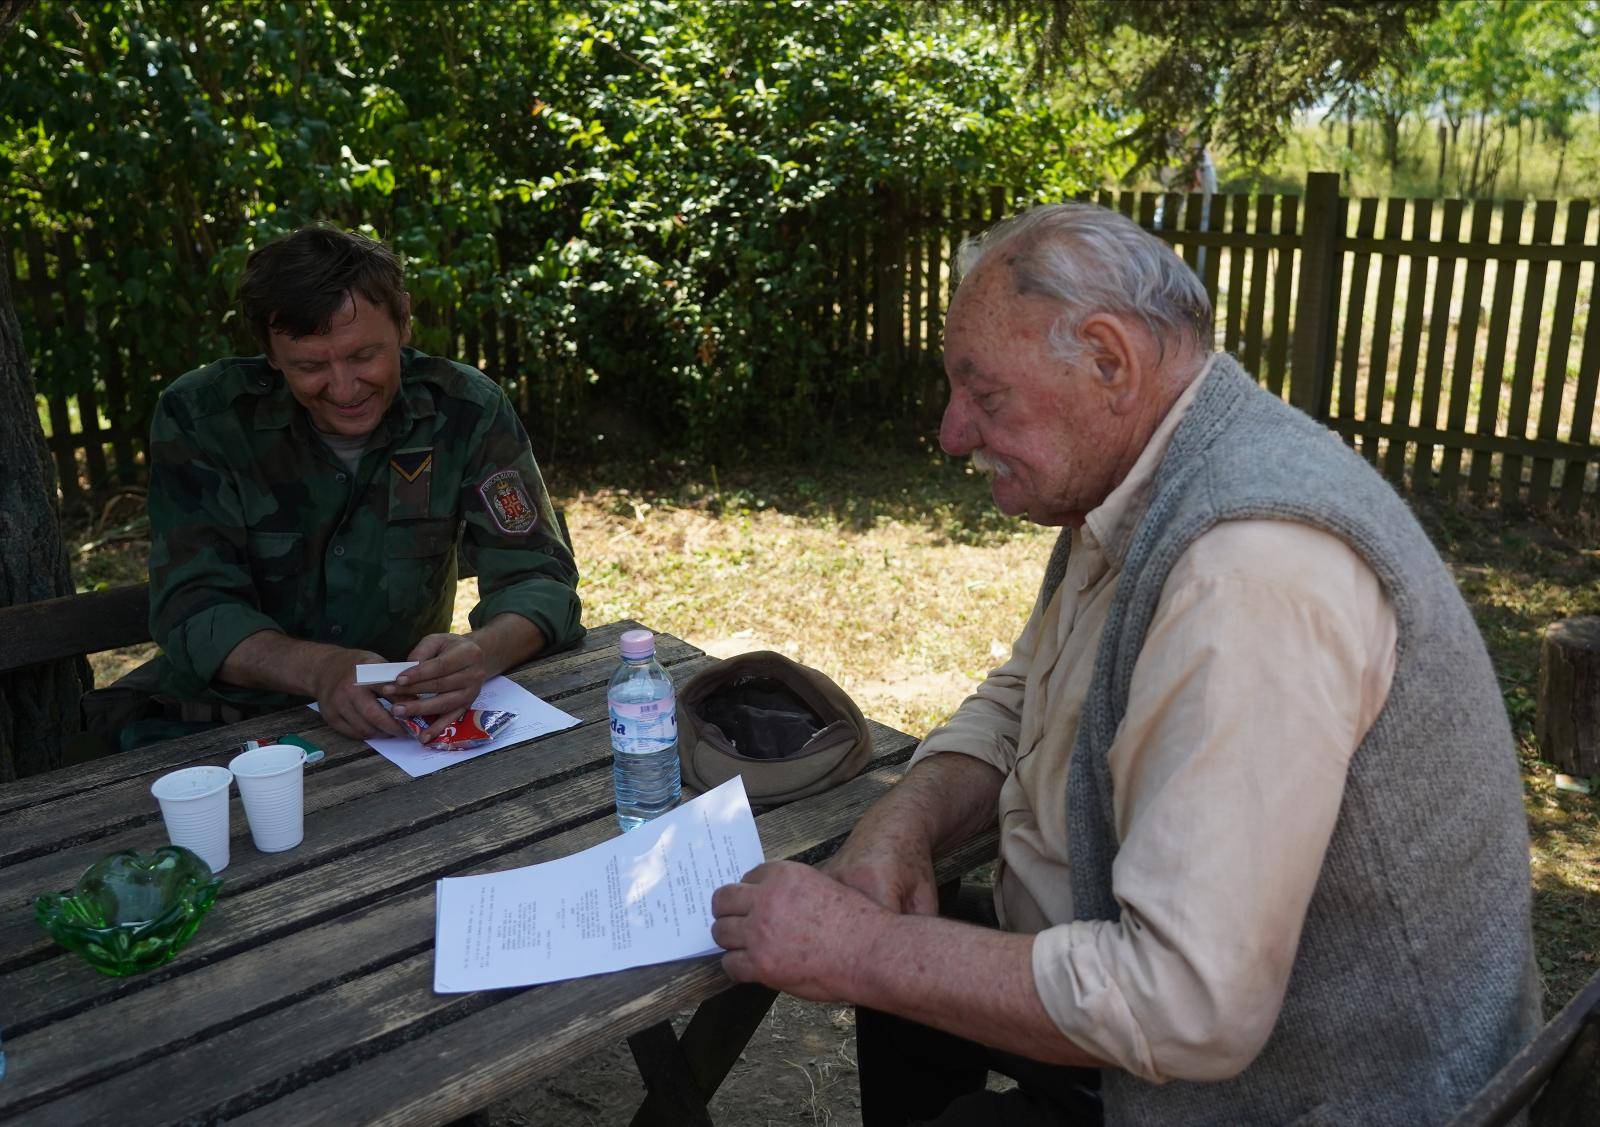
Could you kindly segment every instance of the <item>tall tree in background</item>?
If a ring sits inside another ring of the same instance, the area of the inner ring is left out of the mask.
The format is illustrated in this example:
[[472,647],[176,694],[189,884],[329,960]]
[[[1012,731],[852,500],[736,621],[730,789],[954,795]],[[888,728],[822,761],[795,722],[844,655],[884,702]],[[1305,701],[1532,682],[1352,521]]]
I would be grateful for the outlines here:
[[1246,161],[1260,160],[1278,149],[1295,114],[1323,100],[1343,101],[1385,61],[1409,54],[1414,31],[1434,16],[1438,3],[1412,0],[1229,0],[1225,3],[1196,3],[1189,0],[968,0],[969,4],[1014,33],[1032,51],[1036,76],[1060,83],[1065,93],[1092,100],[1102,111],[1130,122],[1122,139],[1140,164],[1160,163],[1169,154],[1180,131],[1189,146],[1221,141]]
[[[11,297],[10,252],[0,228],[0,607],[73,593],[73,584],[60,532],[56,479],[37,413],[35,391]],[[68,659],[0,675],[0,783],[60,766],[63,737],[79,730],[79,699],[86,686],[84,661]],[[32,0],[0,0],[0,40],[4,38]]]

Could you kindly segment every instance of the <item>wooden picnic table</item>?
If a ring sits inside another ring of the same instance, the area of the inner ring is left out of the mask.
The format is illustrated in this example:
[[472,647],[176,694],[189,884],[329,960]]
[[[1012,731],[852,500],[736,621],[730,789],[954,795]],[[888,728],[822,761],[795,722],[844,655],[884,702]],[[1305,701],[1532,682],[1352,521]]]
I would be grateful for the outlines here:
[[[579,726],[413,779],[363,744],[332,732],[309,710],[296,709],[0,787],[0,1121],[71,1125],[225,1121],[258,1124],[445,1122],[476,1110],[625,1037],[649,1091],[635,1122],[708,1123],[705,1103],[736,1060],[773,998],[763,987],[732,986],[712,956],[535,987],[449,995],[432,992],[435,881],[440,877],[496,871],[562,857],[616,835],[605,692],[621,632],[640,624],[623,621],[592,630],[580,645],[512,673],[512,679],[581,719]],[[256,851],[234,791],[231,853],[220,899],[187,947],[165,968],[126,978],[104,977],[50,940],[32,917],[35,894],[70,888],[83,869],[107,852],[165,844],[164,827],[148,786],[161,774],[184,765],[223,762],[244,739],[295,731],[327,751],[327,759],[306,772],[305,841],[283,854]],[[914,746],[911,737],[874,723],[875,761],[856,779],[827,793],[757,814],[766,857],[818,861],[834,851],[867,806],[895,780]],[[714,660],[681,639],[662,634],[656,652],[680,682]],[[940,879],[951,879],[993,853],[992,836],[939,860]],[[701,1007],[679,1038],[668,1019],[692,1006]]]

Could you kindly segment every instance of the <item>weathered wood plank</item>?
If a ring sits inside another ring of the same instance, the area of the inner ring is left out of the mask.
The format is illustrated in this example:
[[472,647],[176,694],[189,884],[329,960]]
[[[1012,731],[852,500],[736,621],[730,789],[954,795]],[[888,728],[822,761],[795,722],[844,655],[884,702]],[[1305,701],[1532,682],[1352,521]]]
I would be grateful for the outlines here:
[[[1200,273],[1213,310],[1213,330],[1212,334],[1213,348],[1216,336],[1216,325],[1220,312],[1218,305],[1221,264],[1224,252],[1222,248],[1202,248],[1200,256]],[[1207,230],[1223,230],[1226,224],[1226,197],[1215,193],[1210,199],[1203,226]]]
[[[1286,380],[1293,307],[1293,291],[1297,251],[1286,247],[1278,249],[1274,280],[1272,330],[1268,350],[1267,385],[1274,394],[1282,396]],[[1298,212],[1300,200],[1298,196],[1283,196],[1281,202],[1279,234],[1298,235]]]
[[[1443,255],[1436,261],[1433,300],[1427,331],[1428,340],[1418,424],[1426,429],[1437,426],[1455,275],[1457,259]],[[1426,443],[1417,443],[1412,464],[1412,488],[1420,492],[1429,492],[1432,485],[1433,445]],[[1441,241],[1446,247],[1458,239],[1463,208],[1462,200],[1446,199],[1441,220]]]
[[[1497,263],[1490,311],[1489,334],[1483,356],[1483,370],[1476,430],[1479,435],[1498,434],[1500,397],[1517,267],[1516,260],[1503,260]],[[1523,206],[1522,200],[1510,200],[1503,203],[1500,242],[1507,247],[1520,247]],[[1470,490],[1475,499],[1482,501],[1487,495],[1493,461],[1487,452],[1474,452],[1469,473]]]
[[1397,441],[1428,441],[1438,445],[1455,442],[1466,450],[1505,454],[1514,453],[1526,457],[1545,457],[1562,460],[1600,461],[1600,444],[1580,445],[1558,440],[1546,440],[1477,433],[1460,434],[1436,428],[1425,428],[1412,425],[1401,427],[1391,423],[1365,420],[1353,421],[1333,420],[1327,425],[1339,433],[1381,437]]
[[649,1092],[648,1104],[653,1110],[654,1122],[665,1127],[712,1127],[705,1103],[706,1097],[698,1089],[690,1064],[674,1032],[670,1021],[663,1020],[629,1036],[628,1042],[640,1074]]
[[[1417,371],[1419,366],[1424,307],[1428,288],[1429,258],[1419,253],[1407,262],[1407,296],[1390,422],[1400,434],[1411,424]],[[1383,471],[1392,481],[1399,483],[1403,477],[1408,444],[1391,437],[1385,456]],[[1426,234],[1431,228],[1433,200],[1419,199],[1412,202],[1412,231]]]
[[[1203,206],[1203,196],[1199,193],[1188,193],[1185,197],[1173,197],[1181,200],[1184,206],[1180,230],[1186,234],[1199,234],[1202,228]],[[1189,269],[1199,277],[1202,273],[1199,244],[1193,238],[1184,238],[1183,243],[1182,257]],[[1173,223],[1177,225],[1179,217],[1176,213],[1178,209],[1174,206]]]
[[[8,1045],[29,1067],[9,1077],[19,1082],[0,1095],[0,1113],[62,1095],[61,1101],[39,1111],[50,1122],[60,1114],[94,1114],[103,1101],[126,1104],[124,1075],[142,1058],[148,1071],[207,1077],[199,1085],[186,1078],[186,1103],[181,1110],[157,1099],[164,1117],[229,1100],[247,1103],[266,1077],[317,1070],[319,1057],[347,1058],[353,1045],[394,1032],[396,1021],[428,1021],[463,1000],[431,994],[432,886],[414,884],[410,892],[312,925],[269,946],[248,946],[226,960],[215,959],[184,976],[168,978],[39,1031],[8,1038]],[[758,822],[768,857],[800,856],[831,852],[869,804],[897,778],[898,767],[875,769],[834,791],[765,815]],[[563,856],[616,834],[610,818],[590,822],[533,845],[454,872],[493,871]],[[237,1050],[236,1042],[250,1044],[251,1072],[215,1077],[200,1063]],[[298,1046],[282,1039],[278,1029],[303,1032],[315,1021],[328,1021],[324,1036],[303,1036]],[[343,984],[356,983],[357,996],[341,998],[330,1010],[315,1003]],[[590,979],[543,988],[539,992],[576,990],[580,996],[603,979]],[[80,1100],[68,1094],[98,1080],[95,1099]],[[579,805],[610,794],[585,779],[579,786],[592,792]],[[469,996],[489,1005],[507,996],[506,991]],[[225,1009],[241,1016],[219,1024],[216,1011],[225,997]],[[895,734],[907,752],[911,738]]]
[[[703,1099],[709,1100],[733,1066],[777,997],[777,992],[757,983],[745,983],[732,987],[701,1004],[678,1040],[696,1089]],[[631,1120],[630,1127],[647,1127],[655,1123],[670,1122],[667,1102],[652,1091]]]
[[[1382,422],[1383,406],[1386,398],[1399,259],[1386,254],[1381,260],[1369,365],[1366,403],[1363,420],[1369,422]],[[1405,216],[1405,200],[1389,197],[1385,211],[1385,232],[1398,236],[1402,229]],[[1360,450],[1370,464],[1377,466],[1379,447],[1376,437],[1369,435]]]
[[[1223,350],[1238,356],[1242,335],[1245,292],[1245,264],[1247,256],[1242,248],[1228,248],[1229,277]],[[1247,231],[1249,219],[1249,196],[1240,193],[1232,198],[1231,228],[1235,232]]]
[[0,609],[0,673],[64,657],[85,655],[150,641],[147,586],[131,585],[106,591],[64,596]]
[[[1350,293],[1346,302],[1345,330],[1342,349],[1337,402],[1337,418],[1348,419],[1356,417],[1356,387],[1359,375],[1362,332],[1371,261],[1370,254],[1358,253],[1352,256]],[[1375,229],[1378,199],[1369,197],[1359,202],[1356,226],[1357,235],[1370,234]]]
[[1319,421],[1327,418],[1332,388],[1342,281],[1342,248],[1346,216],[1337,173],[1312,172],[1307,177],[1301,244],[1296,271],[1296,288],[1290,368],[1289,400],[1301,410]]
[[[1265,356],[1264,352],[1265,310],[1269,271],[1269,251],[1263,246],[1258,245],[1251,251],[1249,310],[1240,358],[1245,369],[1259,384],[1263,380]],[[1256,235],[1270,235],[1273,230],[1274,208],[1275,197],[1268,193],[1257,196],[1255,230]]]
[[[1531,1041],[1526,1044],[1450,1122],[1450,1127],[1497,1127],[1511,1121],[1516,1111],[1532,1104],[1546,1081],[1562,1062],[1564,1055],[1586,1029],[1600,1024],[1600,973],[1596,973],[1584,987]],[[1571,1118],[1556,1122],[1583,1123],[1581,1107],[1573,1107]]]
[[[1585,314],[1584,340],[1574,392],[1573,418],[1568,433],[1569,442],[1588,445],[1592,434],[1597,383],[1600,379],[1600,317],[1594,309],[1594,289],[1600,286],[1600,269],[1591,274],[1591,299]],[[1569,460],[1564,464],[1559,503],[1562,510],[1569,513],[1577,513],[1583,500],[1587,460]]]
[[[449,1029],[435,1030],[355,1070],[332,1076],[287,1095],[241,1119],[240,1124],[288,1124],[325,1121],[338,1122],[363,1114],[362,1088],[379,1085],[393,1096],[394,1107],[377,1123],[442,1123],[470,1108],[472,1098],[512,1092],[614,1041],[616,1035],[599,1026],[592,1014],[610,1009],[612,1024],[625,1023],[637,1029],[673,1013],[670,1003],[630,1006],[642,986],[614,992],[610,989],[626,976],[609,976],[591,981],[605,994],[587,1000],[587,1014],[567,1015],[565,997],[546,987],[549,997],[539,998],[530,991],[511,995],[504,1004],[476,1012]],[[694,992],[696,1002],[727,987],[727,980],[713,961],[683,963],[684,974],[677,987],[682,993]],[[937,864],[935,877],[942,882],[971,869],[974,857],[993,858],[994,838],[990,834]],[[521,1045],[518,1053],[503,1053],[497,1058],[450,1051],[451,1044]],[[560,1037],[545,1037],[537,1045],[512,1031],[552,1026],[560,1028]],[[652,981],[641,972],[639,982]]]
[[[84,844],[91,851],[103,849],[100,840],[111,834],[149,825],[160,835],[160,815],[148,787],[164,770],[142,774],[87,792],[13,811],[0,828],[0,864],[7,866],[7,875],[0,875],[0,904],[11,865],[26,859]],[[193,762],[225,765],[242,739],[297,733],[327,753],[328,759],[312,768],[307,781],[331,785],[343,778],[343,765],[356,759],[378,771],[373,786],[398,785],[410,778],[360,741],[339,734],[326,726],[317,715],[301,709],[298,727],[280,729],[257,725],[251,735],[219,745],[213,741],[207,752]],[[561,701],[561,707],[589,723],[605,717],[604,684],[597,675],[588,689]],[[664,638],[658,644],[658,656],[671,667],[698,658],[700,652],[676,639]],[[509,676],[516,683],[531,671]],[[347,786],[358,787],[361,781],[353,781]]]
[[[1446,430],[1452,433],[1465,433],[1473,379],[1486,263],[1479,259],[1468,261],[1460,317],[1456,332],[1456,345],[1447,415]],[[1453,499],[1459,489],[1463,448],[1459,443],[1453,442],[1444,446],[1439,483],[1441,494],[1447,499]],[[1476,242],[1489,238],[1494,206],[1492,201],[1480,200],[1474,203],[1469,238]]]
[[[362,798],[359,818],[349,818],[338,802],[324,804],[318,794],[306,819],[306,841],[287,853],[263,854],[249,846],[240,808],[232,807],[238,853],[226,871],[224,897],[238,895],[289,874],[342,856],[515,797],[519,802],[556,788],[578,773],[604,773],[611,756],[603,685],[562,703],[585,722],[580,726],[415,780],[392,766],[376,775],[377,787]],[[0,877],[0,903],[24,902],[28,894],[69,885],[87,863],[107,851],[101,840],[44,856],[41,865],[9,866]],[[9,958],[30,957],[49,948],[49,939],[17,917],[0,917],[0,948]],[[151,848],[164,842],[165,834],[158,817],[131,838]],[[35,868],[50,868],[57,880],[40,889]],[[681,666],[687,674],[710,665],[713,659],[699,657]],[[359,780],[350,780],[332,798],[359,795]],[[321,767],[313,769],[308,780],[314,792],[322,787]],[[337,786],[343,772],[335,771],[329,780]]]
[[[1563,263],[1559,271],[1554,313],[1548,340],[1547,357],[1536,433],[1539,438],[1556,439],[1559,434],[1564,393],[1567,385],[1567,366],[1577,299],[1580,265],[1576,262]],[[1529,504],[1541,509],[1547,504],[1554,464],[1550,459],[1536,459],[1532,464]],[[1589,202],[1585,200],[1572,200],[1568,207],[1565,234],[1567,244],[1584,242],[1588,223]]]
[[[1536,367],[1538,346],[1544,316],[1543,303],[1549,263],[1532,261],[1528,265],[1521,301],[1522,316],[1519,331],[1506,428],[1508,436],[1525,437]],[[1521,498],[1523,457],[1513,452],[1503,460],[1500,481],[1501,506],[1513,505]],[[1531,240],[1534,245],[1548,244],[1553,236],[1556,208],[1554,200],[1542,200],[1536,202]]]
[[[106,981],[60,953],[23,915],[0,917],[0,947],[6,967],[0,990],[18,1002],[9,1007],[7,1028],[18,1034],[50,1018],[67,1016],[151,982],[192,970],[195,960],[206,962],[462,869],[495,858],[584,821],[612,816],[608,729],[596,723],[566,734],[540,755],[549,762],[542,776],[528,780],[528,766],[513,756],[500,760],[487,756],[478,770],[446,771],[361,802],[355,818],[339,807],[307,816],[306,843],[285,855],[253,855],[237,876],[230,865],[218,910],[178,963],[133,981]],[[912,745],[909,738],[874,723],[875,770],[908,758]]]
[[[202,760],[217,748],[230,746],[250,738],[264,727],[271,732],[301,731],[308,723],[320,724],[309,711],[299,707],[167,742],[153,748],[140,750],[14,782],[0,789],[0,814],[137,777],[153,778],[157,773]],[[539,658],[511,674],[513,680],[549,701],[607,679],[615,662],[616,646],[622,632],[642,626],[630,619],[591,629],[577,644],[559,653]],[[332,755],[338,743],[322,744]],[[344,740],[329,730],[330,740]],[[698,656],[699,649],[681,643]],[[658,647],[669,643],[658,639]]]

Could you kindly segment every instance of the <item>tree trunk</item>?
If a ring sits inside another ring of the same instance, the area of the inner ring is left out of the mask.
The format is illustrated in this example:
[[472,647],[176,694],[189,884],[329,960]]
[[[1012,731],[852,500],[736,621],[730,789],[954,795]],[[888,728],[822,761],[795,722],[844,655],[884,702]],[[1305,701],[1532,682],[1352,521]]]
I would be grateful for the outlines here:
[[[74,593],[74,588],[61,536],[55,473],[38,417],[34,384],[23,349],[20,328],[13,308],[10,280],[11,252],[0,231],[0,607]],[[61,766],[63,737],[80,730],[79,698],[89,683],[86,664],[80,657],[0,674],[0,783]],[[32,0],[0,0],[1,40]]]
[[1442,195],[1443,191],[1446,166],[1448,135],[1446,126],[1442,121],[1438,127],[1439,155],[1437,177],[1437,192]]
[[1555,174],[1552,195],[1560,196],[1560,188],[1568,142],[1567,138],[1563,137],[1560,143],[1558,151],[1558,164]]
[[1540,753],[1560,770],[1578,776],[1600,775],[1600,617],[1586,616],[1553,623],[1545,632],[1542,646],[1535,734]]
[[1382,121],[1384,148],[1384,156],[1391,173],[1397,170],[1399,158],[1401,114],[1385,111]]

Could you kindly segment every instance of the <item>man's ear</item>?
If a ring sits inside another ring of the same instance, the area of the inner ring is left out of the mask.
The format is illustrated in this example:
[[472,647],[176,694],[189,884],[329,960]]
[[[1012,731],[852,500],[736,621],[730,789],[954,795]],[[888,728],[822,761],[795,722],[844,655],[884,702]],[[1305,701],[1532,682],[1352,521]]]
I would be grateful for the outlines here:
[[1090,367],[1095,386],[1105,394],[1113,414],[1124,414],[1134,409],[1143,393],[1148,373],[1146,352],[1138,335],[1124,319],[1108,313],[1095,313],[1085,318],[1078,326],[1077,333],[1087,353],[1086,362]]
[[402,315],[401,319],[399,343],[403,347],[411,342],[411,298],[409,292],[402,292],[401,311]]

